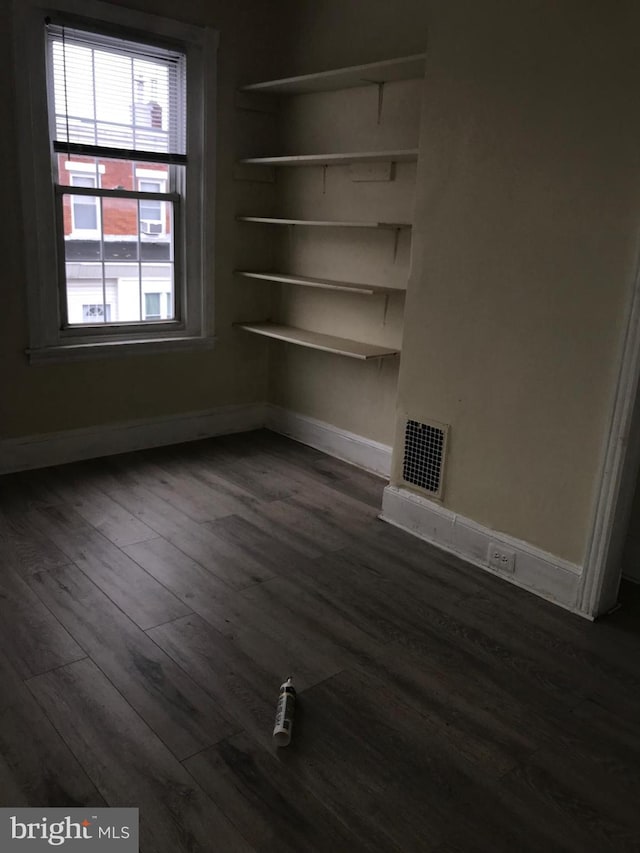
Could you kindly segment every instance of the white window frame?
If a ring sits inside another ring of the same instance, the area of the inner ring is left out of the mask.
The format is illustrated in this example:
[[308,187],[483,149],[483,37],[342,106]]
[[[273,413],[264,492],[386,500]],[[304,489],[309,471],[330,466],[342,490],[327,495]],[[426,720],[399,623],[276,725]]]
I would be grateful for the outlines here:
[[[94,163],[78,161],[65,160],[63,164],[65,170],[79,174],[86,173],[93,175],[96,175],[96,166]],[[97,164],[97,173],[101,175],[105,173],[106,167],[102,164]]]
[[[31,363],[148,352],[212,347],[213,321],[211,306],[214,241],[216,72],[217,32],[94,0],[58,0],[46,5],[42,0],[14,0],[17,95],[21,144],[20,172],[27,250],[26,254],[30,344],[28,351]],[[108,329],[63,328],[58,281],[59,252],[48,118],[45,17],[56,18],[72,15],[71,26],[89,26],[99,32],[103,29],[117,37],[168,40],[186,52],[187,61],[187,161],[185,197],[180,208],[186,222],[183,242],[176,237],[176,251],[181,252],[184,272],[176,309],[179,320],[161,325],[112,326]]]

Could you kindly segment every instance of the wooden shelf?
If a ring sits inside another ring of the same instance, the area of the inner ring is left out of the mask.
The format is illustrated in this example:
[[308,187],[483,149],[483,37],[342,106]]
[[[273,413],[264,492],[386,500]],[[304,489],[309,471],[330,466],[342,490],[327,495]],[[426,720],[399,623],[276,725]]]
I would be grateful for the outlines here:
[[419,54],[406,57],[310,74],[258,83],[242,87],[242,91],[248,92],[289,95],[336,90],[424,77],[426,54]]
[[348,221],[304,220],[296,219],[250,216],[238,216],[236,221],[253,223],[277,225],[294,225],[303,226],[336,227],[340,228],[344,227],[359,228],[386,229],[395,230],[399,229],[412,228],[411,223],[395,223],[364,221]]
[[369,344],[274,323],[266,322],[237,323],[233,325],[250,333],[264,336],[292,344],[323,351],[361,360],[380,359],[399,355],[400,350],[392,348]]
[[348,292],[367,296],[379,294],[404,293],[404,289],[372,285],[362,283],[348,282],[271,272],[238,271],[235,274],[248,278],[323,289]]
[[347,165],[356,163],[379,162],[416,162],[418,155],[418,148],[375,152],[362,152],[346,153],[280,156],[254,157],[244,158],[239,161],[243,164],[274,166],[318,166]]

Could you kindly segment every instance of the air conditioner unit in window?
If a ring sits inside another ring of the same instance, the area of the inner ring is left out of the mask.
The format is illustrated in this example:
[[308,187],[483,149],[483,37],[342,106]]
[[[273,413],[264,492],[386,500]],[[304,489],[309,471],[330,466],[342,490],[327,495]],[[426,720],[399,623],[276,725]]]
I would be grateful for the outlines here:
[[162,233],[162,224],[160,221],[144,220],[140,220],[140,232],[143,234],[158,235]]

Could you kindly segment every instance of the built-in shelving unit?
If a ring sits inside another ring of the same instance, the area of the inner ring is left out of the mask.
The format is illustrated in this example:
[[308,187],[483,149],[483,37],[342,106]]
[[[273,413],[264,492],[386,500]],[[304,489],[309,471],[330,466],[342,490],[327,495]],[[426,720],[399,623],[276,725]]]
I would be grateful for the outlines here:
[[[340,95],[281,103],[280,116],[294,116],[288,148],[335,152],[243,157],[238,166],[251,169],[240,180],[258,180],[268,169],[318,166],[325,169],[321,188],[303,173],[290,172],[282,177],[281,199],[294,199],[299,218],[239,214],[236,221],[259,225],[317,227],[316,234],[291,234],[284,258],[272,261],[286,272],[236,270],[238,278],[295,286],[298,292],[281,291],[278,311],[287,316],[289,324],[271,321],[234,323],[240,330],[282,342],[364,361],[398,357],[402,310],[394,295],[404,294],[404,287],[383,286],[385,277],[397,284],[406,274],[394,268],[402,248],[406,265],[408,244],[400,232],[412,227],[409,221],[383,221],[377,211],[395,210],[398,218],[406,216],[407,206],[397,202],[412,191],[410,165],[418,161],[418,147],[401,147],[415,144],[417,122],[404,119],[403,107],[410,102],[411,82],[425,76],[425,53],[394,59],[243,86],[239,108],[263,113],[267,98],[252,97],[313,95],[376,86],[378,103],[365,92],[350,92],[347,103],[355,109],[375,110],[364,115],[361,127],[352,113],[346,122],[344,100]],[[358,328],[357,336],[381,338],[394,341],[392,345],[373,344],[296,327],[299,317],[301,325],[339,323],[342,335]],[[331,291],[371,297],[383,295],[385,300],[332,303]],[[319,218],[335,211],[361,212],[365,218],[337,219]],[[372,233],[357,235],[357,228],[395,232],[393,243]],[[304,276],[286,269],[300,260],[300,249],[308,255],[303,261]],[[331,251],[344,252],[352,245],[354,258],[344,257],[344,263],[330,257]],[[351,166],[349,173],[337,170],[328,185],[326,167]],[[362,272],[363,282],[342,280],[341,270],[350,269],[345,279]],[[334,142],[338,138],[355,140],[336,153]],[[321,228],[354,230],[349,237],[331,232],[322,233]],[[314,275],[312,257],[324,264],[324,271]],[[306,116],[313,133],[299,133]],[[385,127],[385,103],[390,104],[390,117]],[[368,277],[382,279],[380,284],[366,284]],[[381,372],[387,382],[394,376],[390,370]],[[319,377],[328,368],[318,365]],[[306,288],[327,293],[304,293]],[[332,112],[331,102],[337,104],[339,112]],[[357,132],[367,126],[371,133]],[[366,218],[375,209],[373,219]]]
[[309,220],[282,218],[251,216],[239,216],[237,221],[252,223],[276,225],[293,225],[300,226],[350,228],[384,229],[393,230],[411,228],[411,223],[396,223],[365,221],[345,221],[323,220]]
[[236,274],[243,277],[271,282],[276,282],[294,285],[352,293],[358,295],[370,296],[379,294],[386,295],[394,293],[403,292],[400,288],[394,288],[360,283],[339,281],[303,276],[298,276],[273,272],[265,272],[243,271],[237,270]]
[[349,165],[358,163],[379,162],[416,162],[418,154],[418,149],[404,149],[388,151],[321,154],[259,157],[241,158],[240,163],[250,165],[261,165],[275,167],[316,166]]
[[360,360],[382,359],[399,355],[400,350],[319,333],[290,326],[267,322],[237,323],[233,325],[250,333],[264,336],[295,345],[323,351]]
[[241,91],[279,95],[287,95],[302,94],[351,88],[369,84],[374,85],[423,77],[425,72],[426,54],[417,54],[412,56],[320,72],[253,84],[243,87]]

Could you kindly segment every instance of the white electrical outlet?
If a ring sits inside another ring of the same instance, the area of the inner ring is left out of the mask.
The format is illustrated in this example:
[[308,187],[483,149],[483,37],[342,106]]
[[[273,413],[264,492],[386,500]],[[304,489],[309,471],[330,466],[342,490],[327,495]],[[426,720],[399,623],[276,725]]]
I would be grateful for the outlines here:
[[513,573],[515,569],[515,552],[497,543],[491,542],[488,551],[488,558],[489,566],[502,572]]

